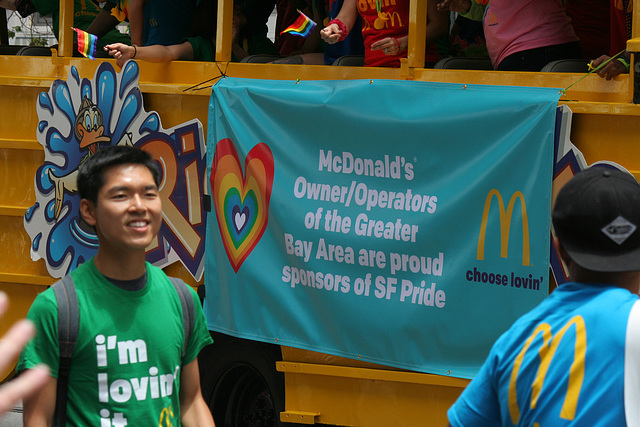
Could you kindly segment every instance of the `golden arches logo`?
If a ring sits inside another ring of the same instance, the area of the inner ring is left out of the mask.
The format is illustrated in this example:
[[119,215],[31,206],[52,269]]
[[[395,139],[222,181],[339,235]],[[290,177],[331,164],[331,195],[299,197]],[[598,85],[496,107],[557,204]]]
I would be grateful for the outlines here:
[[394,11],[393,13],[389,13],[387,14],[389,18],[392,29],[394,27],[396,27],[396,17],[398,22],[398,27],[403,27],[402,19],[398,13],[399,12]]
[[165,407],[161,412],[159,419],[158,427],[173,427],[173,425],[172,420],[174,415],[171,406],[167,407]]
[[500,223],[501,243],[501,257],[507,259],[510,229],[513,211],[516,200],[520,200],[522,215],[523,241],[523,252],[522,265],[526,266],[530,266],[530,253],[529,230],[528,219],[524,195],[520,191],[516,191],[512,196],[506,209],[504,203],[501,193],[496,189],[492,189],[488,194],[485,201],[477,249],[477,260],[484,260],[484,253],[487,223],[493,196],[495,196],[498,202]]
[[560,413],[560,418],[568,420],[574,420],[579,396],[584,379],[585,363],[587,340],[586,327],[583,318],[579,315],[574,317],[565,324],[555,337],[552,336],[551,327],[546,323],[539,324],[526,341],[522,349],[514,362],[511,375],[508,393],[508,403],[510,416],[513,424],[517,424],[520,417],[520,410],[517,400],[516,382],[524,358],[537,334],[542,334],[543,342],[538,351],[541,362],[532,385],[530,408],[535,409],[543,387],[546,376],[557,349],[565,334],[570,327],[575,326],[575,333],[574,354],[573,361],[569,370],[569,378],[567,390]]

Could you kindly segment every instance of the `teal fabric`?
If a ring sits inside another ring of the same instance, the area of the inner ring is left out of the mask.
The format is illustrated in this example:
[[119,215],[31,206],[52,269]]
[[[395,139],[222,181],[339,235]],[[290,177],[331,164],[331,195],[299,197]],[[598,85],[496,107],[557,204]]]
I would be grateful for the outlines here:
[[213,87],[209,111],[207,159],[213,206],[207,226],[205,311],[209,328],[234,335],[303,348],[424,372],[470,378],[476,373],[495,339],[517,318],[540,302],[548,293],[551,187],[557,89],[502,87],[381,80],[330,81],[276,81],[224,78]]

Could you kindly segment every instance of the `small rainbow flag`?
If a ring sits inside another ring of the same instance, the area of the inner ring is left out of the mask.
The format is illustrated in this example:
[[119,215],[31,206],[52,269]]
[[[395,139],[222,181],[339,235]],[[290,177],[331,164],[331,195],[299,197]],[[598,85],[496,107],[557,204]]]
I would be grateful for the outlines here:
[[98,37],[94,35],[77,28],[74,29],[77,35],[78,45],[78,51],[84,56],[91,59],[95,60],[95,56]]
[[317,24],[303,13],[298,10],[300,15],[294,23],[280,33],[281,34],[285,33],[289,33],[294,35],[298,35],[306,38],[316,26]]

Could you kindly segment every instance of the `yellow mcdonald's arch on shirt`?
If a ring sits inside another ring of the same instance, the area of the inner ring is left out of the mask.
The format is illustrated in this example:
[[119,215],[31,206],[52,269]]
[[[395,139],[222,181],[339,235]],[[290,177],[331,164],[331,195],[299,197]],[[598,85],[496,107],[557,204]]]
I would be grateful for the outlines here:
[[511,196],[506,211],[501,193],[496,189],[492,189],[487,195],[485,201],[477,249],[477,260],[484,260],[484,251],[487,225],[489,213],[493,198],[495,195],[498,202],[500,223],[501,243],[501,257],[506,259],[508,252],[509,234],[515,201],[520,200],[522,215],[523,237],[523,252],[522,263],[525,267],[530,265],[530,252],[529,233],[528,218],[524,196],[521,191],[517,191]]
[[560,418],[568,420],[574,420],[579,396],[584,378],[587,341],[586,328],[583,317],[578,315],[569,320],[553,338],[550,325],[544,322],[538,325],[528,338],[513,364],[508,393],[508,405],[511,419],[513,424],[517,424],[520,417],[520,410],[517,400],[516,382],[524,358],[532,342],[538,334],[542,334],[543,342],[538,351],[541,362],[532,385],[530,409],[535,409],[542,390],[547,373],[559,345],[568,329],[575,324],[575,333],[574,354],[572,363],[568,373],[569,377],[568,385],[560,414]]
[[396,27],[396,17],[398,21],[398,27],[403,27],[402,19],[398,13],[399,12],[394,11],[393,13],[389,13],[387,14],[389,18],[390,22],[392,28]]
[[171,406],[167,407],[165,407],[161,412],[158,426],[161,427],[173,427],[172,420],[172,419],[174,415]]

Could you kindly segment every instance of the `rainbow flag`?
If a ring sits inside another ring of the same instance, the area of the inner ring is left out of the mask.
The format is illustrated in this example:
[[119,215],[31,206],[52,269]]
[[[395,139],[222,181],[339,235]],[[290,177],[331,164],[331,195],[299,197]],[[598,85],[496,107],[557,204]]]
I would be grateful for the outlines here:
[[289,33],[294,35],[298,35],[306,38],[311,32],[317,24],[303,13],[299,11],[300,15],[294,23],[280,33],[281,34],[285,33]]
[[77,35],[78,45],[78,51],[84,56],[91,59],[95,60],[95,56],[98,37],[94,35],[77,28],[74,29]]

